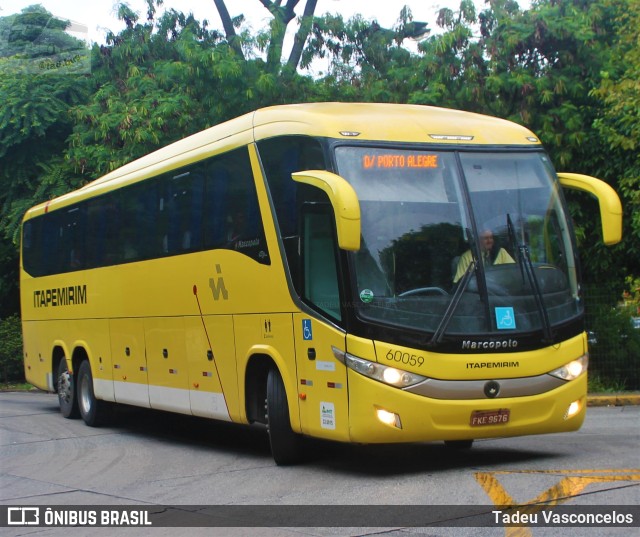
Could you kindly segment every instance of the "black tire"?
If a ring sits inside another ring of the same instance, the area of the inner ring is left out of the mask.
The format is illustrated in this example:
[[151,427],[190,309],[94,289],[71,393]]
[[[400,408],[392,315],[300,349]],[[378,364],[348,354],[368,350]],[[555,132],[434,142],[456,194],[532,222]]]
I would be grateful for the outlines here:
[[76,394],[75,385],[75,380],[72,373],[68,369],[65,357],[62,357],[58,364],[56,375],[56,388],[60,409],[62,416],[68,419],[76,419],[80,416]]
[[301,461],[303,452],[302,437],[294,432],[291,428],[289,412],[284,382],[276,368],[269,370],[267,381],[266,414],[269,437],[272,455],[277,465],[291,465]]
[[450,441],[445,441],[445,445],[447,449],[454,451],[463,451],[471,449],[474,440],[452,440]]
[[111,407],[107,402],[99,400],[95,397],[92,374],[90,364],[88,360],[84,360],[81,364],[77,376],[77,396],[79,411],[82,418],[87,425],[93,427],[97,427],[104,424],[109,420]]

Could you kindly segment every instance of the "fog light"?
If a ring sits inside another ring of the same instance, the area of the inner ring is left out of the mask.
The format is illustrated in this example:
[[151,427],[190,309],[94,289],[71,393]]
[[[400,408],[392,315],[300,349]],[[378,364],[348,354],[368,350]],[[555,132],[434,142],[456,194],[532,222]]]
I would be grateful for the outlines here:
[[399,429],[402,429],[400,417],[396,414],[382,409],[377,409],[376,411],[377,417],[383,424],[395,427]]
[[578,414],[581,408],[580,400],[576,400],[570,404],[565,414],[564,419],[569,419]]

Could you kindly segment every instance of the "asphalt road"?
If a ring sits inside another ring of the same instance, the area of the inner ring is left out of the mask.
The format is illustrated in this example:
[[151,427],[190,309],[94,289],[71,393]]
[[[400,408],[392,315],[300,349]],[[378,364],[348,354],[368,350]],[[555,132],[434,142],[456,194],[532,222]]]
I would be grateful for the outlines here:
[[[313,443],[307,463],[294,467],[277,467],[271,459],[265,430],[137,409],[123,409],[112,427],[96,429],[85,426],[81,420],[66,420],[59,415],[56,396],[37,392],[0,393],[0,505],[77,506],[179,506],[264,506],[256,511],[257,519],[272,511],[277,527],[192,527],[187,530],[165,527],[141,528],[76,528],[0,527],[0,535],[35,535],[44,537],[62,535],[213,535],[316,536],[345,535],[440,536],[459,535],[520,537],[558,535],[563,537],[589,535],[640,536],[638,523],[621,527],[511,527],[498,523],[482,527],[416,527],[408,521],[380,527],[375,513],[400,513],[406,506],[423,506],[428,514],[443,520],[460,518],[462,509],[498,510],[497,505],[549,500],[579,509],[634,506],[636,519],[640,517],[640,406],[590,407],[584,427],[577,433],[476,441],[470,451],[452,452],[440,444],[414,444],[406,446],[366,446]],[[366,527],[348,527],[351,513],[360,526],[364,518],[372,516]],[[299,523],[300,516],[310,516],[310,528]],[[346,511],[337,511],[331,506],[354,506]],[[289,527],[287,512],[298,527]],[[314,506],[310,510],[290,506]]]

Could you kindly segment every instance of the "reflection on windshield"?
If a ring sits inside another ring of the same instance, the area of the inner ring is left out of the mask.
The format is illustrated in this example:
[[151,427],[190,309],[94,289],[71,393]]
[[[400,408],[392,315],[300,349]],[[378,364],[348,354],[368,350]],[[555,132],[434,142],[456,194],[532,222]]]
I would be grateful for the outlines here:
[[[543,330],[571,318],[580,312],[575,261],[565,213],[550,166],[542,153],[443,152],[354,147],[336,147],[338,173],[353,185],[360,200],[362,224],[362,248],[351,257],[356,293],[354,300],[362,317],[374,321],[413,328],[430,333],[460,334]],[[473,273],[462,291],[458,292],[461,278],[471,264]],[[522,258],[522,248],[526,248],[527,258]]]

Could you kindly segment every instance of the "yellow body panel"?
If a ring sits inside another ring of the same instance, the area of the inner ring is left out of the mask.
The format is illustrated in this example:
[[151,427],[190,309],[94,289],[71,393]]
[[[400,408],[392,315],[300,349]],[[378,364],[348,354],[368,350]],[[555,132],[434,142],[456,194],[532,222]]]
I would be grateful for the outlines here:
[[150,407],[148,384],[148,372],[143,319],[110,319],[109,326],[112,352],[114,396],[116,402],[146,407]]
[[203,318],[189,317],[184,319],[186,352],[186,360],[188,367],[191,412],[195,415],[203,417],[230,419],[234,416],[238,420],[239,412],[238,391],[235,362],[235,351],[233,317],[229,315],[216,315]]
[[298,378],[298,394],[302,427],[302,432],[310,436],[345,441],[349,440],[348,395],[347,372],[345,365],[339,362],[333,354],[332,347],[344,348],[345,340],[344,332],[302,313],[293,316]]
[[[300,422],[295,391],[296,381],[295,345],[292,337],[291,314],[273,314],[266,313],[258,315],[250,315],[234,316],[234,328],[236,343],[236,361],[239,397],[242,402],[247,396],[244,383],[241,382],[250,360],[257,356],[259,360],[271,360],[279,370],[285,385],[292,427],[295,431],[300,432]],[[241,406],[240,422],[248,422],[245,409]]]
[[[550,433],[578,430],[585,417],[587,379],[586,374],[555,390],[535,396],[511,398],[455,401],[430,399],[398,390],[349,371],[351,441],[371,443],[393,443],[444,440],[457,440]],[[506,424],[471,427],[470,420],[472,411],[505,409],[510,409],[510,421]],[[400,417],[401,428],[383,424],[375,417],[379,408],[396,414]],[[581,409],[573,418],[564,419],[570,403],[580,400]]]

